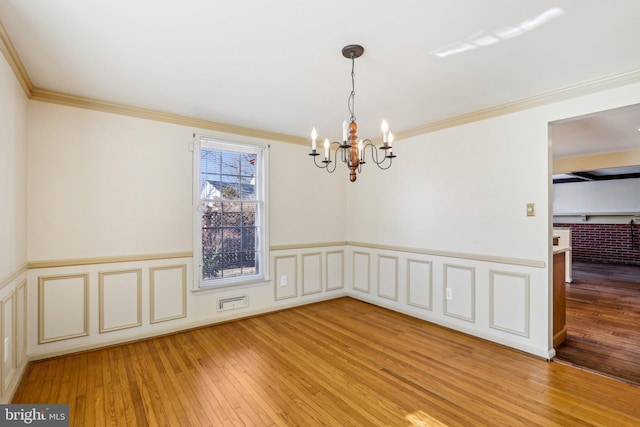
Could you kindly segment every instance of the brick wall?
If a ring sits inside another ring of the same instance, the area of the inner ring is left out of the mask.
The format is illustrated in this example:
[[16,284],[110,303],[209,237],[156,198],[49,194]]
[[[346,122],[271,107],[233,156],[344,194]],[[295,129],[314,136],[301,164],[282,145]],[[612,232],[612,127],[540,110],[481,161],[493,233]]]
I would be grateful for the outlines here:
[[633,265],[640,265],[640,224],[634,224],[632,228],[630,224],[599,224],[578,223],[574,224],[554,224],[555,227],[572,228],[572,239],[573,261],[579,261]]

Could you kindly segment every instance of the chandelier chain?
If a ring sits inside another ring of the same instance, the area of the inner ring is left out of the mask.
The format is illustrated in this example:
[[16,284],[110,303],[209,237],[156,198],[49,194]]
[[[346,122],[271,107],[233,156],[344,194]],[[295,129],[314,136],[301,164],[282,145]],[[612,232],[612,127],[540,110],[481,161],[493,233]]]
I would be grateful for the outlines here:
[[354,72],[355,66],[355,57],[353,51],[351,54],[352,67],[351,74],[352,86],[352,90],[348,98],[348,107],[350,114],[349,122],[353,122],[357,120],[354,113],[355,105],[355,70]]

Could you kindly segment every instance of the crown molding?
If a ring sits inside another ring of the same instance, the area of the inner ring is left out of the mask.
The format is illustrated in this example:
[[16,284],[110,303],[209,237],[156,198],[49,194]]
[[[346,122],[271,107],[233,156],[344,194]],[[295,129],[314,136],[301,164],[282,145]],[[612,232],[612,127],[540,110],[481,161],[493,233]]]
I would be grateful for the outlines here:
[[0,50],[6,59],[8,64],[13,71],[17,79],[24,91],[27,97],[31,98],[33,89],[33,85],[26,70],[5,29],[0,21]]
[[87,98],[34,87],[31,98],[33,100],[81,108],[110,113],[157,121],[192,127],[257,138],[303,145],[308,143],[307,139],[301,137],[243,127],[160,111]]
[[[302,145],[310,144],[307,138],[238,126],[148,109],[86,98],[31,86],[30,93],[30,98],[34,100],[146,119],[239,135]],[[509,114],[552,103],[630,84],[640,82],[640,70],[636,70],[594,80],[538,95],[491,107],[460,115],[396,133],[396,140],[408,138],[487,119]],[[25,70],[25,76],[30,84]]]
[[404,131],[400,131],[395,134],[396,140],[403,138],[408,138],[444,129],[505,115],[564,100],[630,84],[640,82],[640,69],[631,71],[585,82],[564,88],[483,109],[435,122]]

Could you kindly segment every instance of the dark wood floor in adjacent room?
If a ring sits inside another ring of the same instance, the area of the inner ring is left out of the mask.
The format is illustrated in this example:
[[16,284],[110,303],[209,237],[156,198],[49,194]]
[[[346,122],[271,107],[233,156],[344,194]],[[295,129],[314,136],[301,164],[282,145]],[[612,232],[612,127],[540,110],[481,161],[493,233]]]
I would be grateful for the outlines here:
[[73,426],[129,426],[158,425],[174,426],[227,425],[264,426],[435,426],[596,425],[619,426],[640,425],[640,389],[632,386],[562,364],[550,362],[353,299],[344,298],[134,343],[31,363],[14,398],[14,403],[69,403]]
[[567,285],[567,319],[568,337],[566,342],[557,349],[557,359],[617,378],[640,387],[640,267],[585,263],[580,262],[573,265],[573,283]]

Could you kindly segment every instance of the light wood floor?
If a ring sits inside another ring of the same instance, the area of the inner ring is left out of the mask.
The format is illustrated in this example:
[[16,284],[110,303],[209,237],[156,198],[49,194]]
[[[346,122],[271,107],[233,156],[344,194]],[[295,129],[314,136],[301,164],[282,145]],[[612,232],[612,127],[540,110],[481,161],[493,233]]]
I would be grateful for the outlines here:
[[557,349],[557,359],[612,376],[640,387],[640,267],[585,263],[574,263],[573,274],[573,283],[567,285],[567,319],[568,337],[566,342]]
[[162,425],[172,426],[229,425],[264,426],[447,426],[586,425],[623,426],[640,425],[640,388],[570,367],[546,361],[349,298],[343,298],[253,318],[139,342],[31,363],[15,396],[14,403],[70,403],[72,425],[85,426],[117,425],[125,426]]

